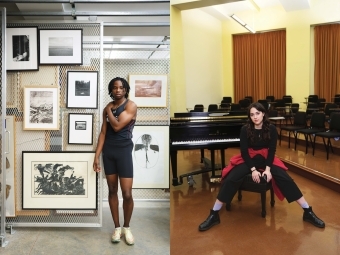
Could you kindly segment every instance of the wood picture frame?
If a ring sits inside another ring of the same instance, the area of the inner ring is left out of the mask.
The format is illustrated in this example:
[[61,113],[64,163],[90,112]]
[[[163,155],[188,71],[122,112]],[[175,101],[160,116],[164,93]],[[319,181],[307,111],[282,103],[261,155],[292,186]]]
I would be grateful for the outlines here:
[[167,96],[168,86],[167,79],[168,81],[168,76],[164,74],[154,75],[129,75],[129,81],[130,89],[129,98],[136,103],[138,107],[167,107]]
[[67,85],[66,108],[76,108],[97,109],[98,107],[98,71],[67,71]]
[[68,144],[77,144],[92,145],[93,143],[93,114],[81,113],[69,113],[68,118]]
[[83,29],[39,29],[39,63],[42,65],[49,65],[53,64],[66,65],[83,65]]
[[134,145],[132,153],[134,172],[133,188],[169,188],[169,179],[170,174],[169,167],[169,126],[135,126],[133,132],[133,138],[132,138]]
[[7,47],[6,52],[6,67],[7,71],[35,71],[39,70],[39,66],[38,61],[39,58],[38,53],[38,27],[12,27],[10,28],[6,28],[6,43]]
[[59,88],[56,86],[24,86],[24,104],[23,129],[25,130],[59,130]]
[[93,171],[92,165],[95,153],[91,151],[65,151],[61,152],[39,151],[22,151],[22,209],[32,210],[37,209],[44,210],[48,209],[59,210],[97,210],[98,202],[98,189],[97,173]]

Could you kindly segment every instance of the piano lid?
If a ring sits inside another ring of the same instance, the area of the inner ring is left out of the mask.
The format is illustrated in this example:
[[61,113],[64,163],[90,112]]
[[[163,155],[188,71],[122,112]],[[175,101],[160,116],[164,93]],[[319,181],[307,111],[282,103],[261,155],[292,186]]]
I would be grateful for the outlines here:
[[170,120],[172,122],[176,122],[181,121],[181,122],[185,121],[190,122],[194,122],[207,121],[205,122],[214,121],[231,121],[239,119],[243,120],[248,118],[247,113],[246,111],[229,111],[231,112],[219,113],[199,112],[190,112],[178,113],[174,113],[174,117],[171,117]]

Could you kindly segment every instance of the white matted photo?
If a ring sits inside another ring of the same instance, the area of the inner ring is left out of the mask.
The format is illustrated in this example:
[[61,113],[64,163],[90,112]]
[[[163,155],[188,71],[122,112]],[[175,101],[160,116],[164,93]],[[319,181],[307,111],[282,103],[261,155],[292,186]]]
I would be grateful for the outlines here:
[[22,208],[27,210],[40,209],[61,209],[66,210],[70,209],[93,210],[97,209],[97,173],[93,171],[92,165],[95,152],[77,151],[54,152],[46,151],[22,151],[22,183],[23,201]]
[[78,108],[97,109],[98,105],[97,103],[98,97],[98,71],[67,71],[67,89],[66,108]]
[[93,114],[88,114],[70,113],[69,115],[68,122],[69,126],[68,127],[68,143],[71,144],[83,144],[92,145],[93,143]]
[[133,132],[133,138],[132,138],[134,145],[132,153],[134,170],[133,188],[169,188],[169,126],[135,126]]
[[39,69],[38,60],[38,31],[37,27],[17,27],[13,28],[6,28],[6,48],[7,46],[6,55],[6,69],[9,71],[19,71],[24,70],[33,71]]
[[57,86],[24,86],[24,119],[23,130],[59,130],[59,90]]
[[168,87],[167,82],[167,75],[129,75],[129,79],[130,89],[129,98],[136,103],[138,107],[167,107],[167,91]]
[[40,64],[57,64],[78,65],[82,65],[83,61],[83,29],[39,29],[39,48]]

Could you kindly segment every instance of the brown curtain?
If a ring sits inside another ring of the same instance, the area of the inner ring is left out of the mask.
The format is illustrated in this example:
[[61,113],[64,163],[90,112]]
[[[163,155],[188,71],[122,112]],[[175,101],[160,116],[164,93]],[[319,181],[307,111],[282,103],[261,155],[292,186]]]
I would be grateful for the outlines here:
[[279,31],[268,32],[255,34],[233,35],[233,54],[235,103],[247,96],[252,96],[254,101],[267,98],[265,96],[275,96],[276,99],[281,99],[286,93],[286,30],[281,30]]
[[340,24],[331,24],[329,25],[322,25],[314,27],[314,45],[315,57],[314,80],[314,93],[321,98],[325,98],[327,102],[332,102],[335,94],[340,94]]

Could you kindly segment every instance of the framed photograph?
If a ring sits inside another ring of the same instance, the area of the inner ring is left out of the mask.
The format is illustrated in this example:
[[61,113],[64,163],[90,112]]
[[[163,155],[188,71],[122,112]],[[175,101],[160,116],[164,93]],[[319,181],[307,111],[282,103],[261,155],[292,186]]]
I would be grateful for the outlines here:
[[97,103],[98,97],[98,71],[67,71],[67,87],[66,108],[78,108],[97,109],[98,105]]
[[59,91],[57,86],[24,86],[24,111],[23,130],[59,130]]
[[39,47],[40,65],[48,64],[49,65],[54,64],[77,65],[82,65],[83,61],[83,29],[39,29]]
[[[15,168],[16,170],[15,163],[15,147],[14,149],[15,143],[15,116],[5,116],[5,144],[6,152],[5,150],[6,158],[6,164],[5,162],[6,170],[6,186],[4,194],[5,194],[6,206],[6,217],[16,217],[16,181]],[[2,198],[0,195],[0,206]],[[0,175],[2,171],[0,168]],[[1,186],[1,181],[0,184]]]
[[13,28],[6,28],[6,41],[7,47],[6,54],[6,67],[8,71],[34,71],[39,69],[38,60],[38,40],[37,27],[17,27]]
[[133,159],[134,173],[133,188],[169,188],[169,126],[135,126],[133,132],[133,139],[134,146],[132,154]]
[[81,114],[71,113],[69,114],[68,123],[68,143],[71,144],[83,144],[92,145],[93,143],[93,114]]
[[129,79],[130,89],[129,98],[136,103],[138,107],[167,107],[167,92],[168,88],[167,81],[167,75],[129,75]]
[[59,152],[41,151],[36,151],[32,152],[26,151],[22,151],[22,193],[23,201],[22,208],[28,210],[37,209],[82,210],[97,210],[97,173],[93,171],[92,165],[95,153],[96,152],[72,151]]

